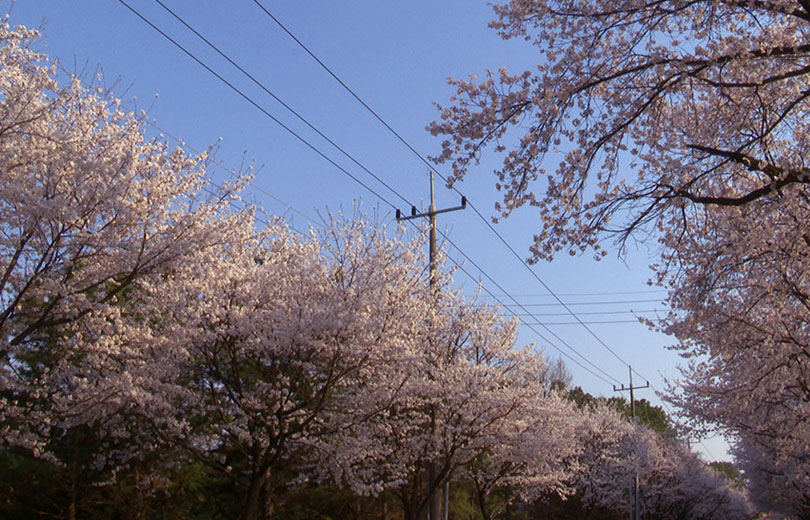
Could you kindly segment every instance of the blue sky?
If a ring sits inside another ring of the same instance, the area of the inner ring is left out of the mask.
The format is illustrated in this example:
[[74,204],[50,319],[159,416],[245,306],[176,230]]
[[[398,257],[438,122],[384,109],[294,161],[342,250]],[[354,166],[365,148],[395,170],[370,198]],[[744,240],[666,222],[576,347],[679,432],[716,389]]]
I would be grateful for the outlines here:
[[[351,209],[359,200],[367,213],[378,208],[382,221],[393,222],[393,209],[291,135],[156,32],[119,2],[106,0],[53,1],[27,0],[13,3],[11,22],[42,28],[45,37],[37,46],[69,70],[85,71],[90,78],[98,71],[126,105],[148,110],[148,118],[165,132],[200,150],[219,142],[215,159],[231,169],[250,161],[257,165],[255,181],[243,196],[276,216],[284,214],[303,231],[326,210]],[[433,102],[445,103],[453,92],[445,80],[504,66],[514,73],[535,66],[537,56],[523,40],[503,41],[486,24],[494,15],[485,1],[458,0],[394,2],[317,0],[261,2],[423,156],[438,152],[440,142],[424,129],[437,115]],[[471,209],[439,216],[439,226],[458,247],[504,289],[497,288],[468,261],[464,266],[476,280],[458,272],[456,282],[472,295],[480,277],[485,287],[501,296],[505,291],[524,304],[562,340],[540,327],[535,328],[558,347],[588,365],[563,345],[563,341],[614,379],[627,383],[627,362],[659,390],[664,390],[663,377],[677,378],[678,356],[664,348],[675,340],[650,331],[627,312],[660,309],[663,292],[647,285],[656,245],[633,247],[620,259],[615,248],[599,263],[587,255],[534,265],[531,272],[499,241]],[[369,113],[251,1],[162,1],[410,203],[425,208],[428,198],[428,168]],[[407,205],[312,131],[192,34],[153,0],[126,0],[132,6],[273,115],[367,185],[407,212]],[[490,155],[457,186],[486,216],[494,216],[494,157]],[[528,207],[495,227],[521,256],[525,258],[538,218]],[[576,384],[597,395],[615,395],[611,386],[568,360]],[[527,328],[521,326],[520,343],[535,343],[552,357],[560,356],[556,348]],[[728,458],[725,441],[718,437],[704,441],[709,460]],[[593,335],[560,307],[534,275],[541,279],[589,325]],[[437,183],[438,207],[459,205],[459,196]],[[642,390],[637,396],[661,404],[652,390]],[[448,246],[448,255],[461,260],[459,252]]]

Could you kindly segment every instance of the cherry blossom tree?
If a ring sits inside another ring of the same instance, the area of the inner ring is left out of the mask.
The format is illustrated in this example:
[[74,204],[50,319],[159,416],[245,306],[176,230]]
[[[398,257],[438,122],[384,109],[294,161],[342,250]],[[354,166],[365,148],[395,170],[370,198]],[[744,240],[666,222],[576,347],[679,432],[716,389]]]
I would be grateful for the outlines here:
[[[551,396],[527,397],[524,417],[513,417],[495,440],[474,459],[466,464],[461,475],[472,482],[482,519],[497,518],[516,501],[530,503],[553,494],[565,498],[575,490],[568,484],[578,470],[577,457],[581,455],[582,446],[571,440],[576,438],[577,423],[571,419],[576,413],[572,404],[555,394]],[[488,499],[491,494],[499,491],[506,497],[495,508]]]
[[577,465],[578,470],[574,477],[572,484],[585,507],[590,509],[599,508],[605,510],[627,510],[635,470],[639,465],[639,430],[616,409],[607,405],[602,404],[594,407],[585,408],[571,418],[577,429],[576,443],[581,447]]
[[789,517],[805,518],[809,508],[807,491],[810,480],[806,463],[801,456],[796,456],[792,453],[786,453],[779,439],[770,444],[761,436],[742,435],[734,448],[735,456],[741,467],[749,484],[750,494],[752,502],[763,510],[781,513]]
[[[706,213],[716,231],[713,235],[688,234],[679,240],[678,251],[665,255],[664,261],[679,264],[678,275],[668,279],[677,289],[670,297],[674,309],[666,321],[665,330],[680,339],[679,349],[692,356],[683,381],[673,382],[671,401],[681,407],[695,428],[721,427],[742,441],[738,453],[745,460],[755,460],[759,472],[771,472],[783,490],[792,489],[805,498],[788,500],[792,507],[804,508],[810,496],[806,494],[810,446],[810,407],[807,322],[809,240],[803,222],[810,213],[805,191],[799,187],[790,187],[763,200],[742,207]],[[770,492],[756,488],[767,480],[749,479],[754,496],[771,496]],[[763,464],[767,459],[773,464],[769,470]]]
[[640,464],[641,502],[644,514],[650,518],[673,519],[687,518],[711,520],[736,519],[749,519],[753,517],[753,511],[746,495],[743,491],[734,488],[720,475],[713,470],[685,446],[670,439],[664,439],[650,430],[643,430],[638,440],[640,449]]
[[[163,285],[143,287],[136,305],[158,319],[132,322],[132,328],[146,327],[140,351],[151,353],[144,366],[163,367],[156,377],[141,377],[136,412],[149,420],[154,434],[229,477],[244,493],[243,519],[251,519],[272,517],[278,490],[309,478],[318,479],[329,467],[331,475],[354,462],[343,448],[347,430],[371,420],[381,411],[376,400],[386,401],[396,396],[363,393],[381,377],[399,378],[397,368],[410,361],[413,338],[419,338],[429,292],[420,244],[387,237],[384,230],[364,220],[345,222],[333,221],[324,235],[298,236],[281,226],[273,226],[259,236],[228,247],[221,255],[200,255],[172,272]],[[330,447],[336,447],[328,461],[317,456]],[[311,460],[323,461],[324,467],[312,465]]]
[[43,454],[49,440],[75,425],[118,420],[109,413],[127,399],[128,385],[111,386],[95,365],[101,359],[108,366],[125,354],[129,345],[111,340],[127,311],[122,303],[141,284],[160,284],[164,274],[183,262],[186,257],[221,246],[233,240],[239,221],[246,217],[225,210],[230,191],[212,199],[205,191],[205,156],[191,158],[160,141],[146,139],[139,118],[123,109],[117,100],[84,86],[73,77],[65,87],[57,83],[55,65],[31,48],[38,34],[23,27],[11,27],[5,19],[0,25],[0,174],[0,430],[5,444],[16,444]]
[[584,409],[576,419],[578,438],[581,447],[575,479],[571,482],[588,515],[597,510],[619,512],[628,511],[634,475],[639,477],[640,503],[642,518],[671,519],[691,518],[708,520],[735,519],[745,520],[753,517],[753,512],[745,494],[731,487],[724,478],[713,471],[685,446],[646,427],[633,424],[612,406],[602,404]]
[[[421,329],[413,336],[402,361],[379,372],[363,387],[355,387],[353,400],[365,407],[348,409],[351,414],[370,417],[361,422],[351,420],[346,409],[336,408],[338,422],[352,426],[341,428],[343,436],[320,447],[322,461],[319,465],[330,477],[347,484],[361,494],[377,494],[387,489],[399,496],[406,519],[414,519],[426,514],[432,492],[440,492],[446,482],[462,481],[475,483],[480,511],[488,519],[498,512],[490,510],[488,497],[493,490],[511,486],[515,499],[560,490],[570,470],[564,464],[573,451],[567,414],[570,407],[556,396],[548,396],[539,377],[545,367],[542,357],[528,348],[515,349],[515,324],[504,320],[494,307],[467,301],[447,288],[449,273],[440,273],[435,280],[442,290],[432,289],[422,309]],[[436,479],[430,479],[430,464],[434,465]],[[337,468],[328,461],[341,461]]]
[[488,147],[504,154],[502,165],[494,172],[504,200],[496,207],[504,217],[525,204],[538,208],[541,222],[531,250],[535,259],[548,258],[563,248],[573,252],[599,247],[599,239],[611,235],[623,240],[635,232],[659,230],[676,236],[703,206],[738,207],[784,187],[809,183],[805,159],[807,144],[807,31],[810,7],[805,1],[761,1],[716,0],[652,2],[637,0],[579,2],[568,0],[514,0],[494,7],[499,18],[490,24],[505,38],[522,38],[538,49],[538,68],[521,72],[487,72],[483,79],[451,80],[457,91],[447,106],[440,106],[440,120],[428,126],[432,134],[446,137],[437,160],[452,164],[451,184],[463,178]]

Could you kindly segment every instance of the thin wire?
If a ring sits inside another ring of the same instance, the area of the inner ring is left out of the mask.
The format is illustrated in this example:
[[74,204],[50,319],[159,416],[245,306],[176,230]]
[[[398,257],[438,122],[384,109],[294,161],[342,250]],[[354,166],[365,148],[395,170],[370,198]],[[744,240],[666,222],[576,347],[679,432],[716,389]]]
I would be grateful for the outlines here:
[[[606,372],[575,349],[562,338],[535,317],[521,304],[516,299],[510,295],[509,297],[514,303],[509,306],[517,306],[525,312],[536,319],[538,324],[562,344],[575,353],[587,363],[606,376],[615,382],[620,383],[620,381]],[[449,237],[446,233],[440,232],[444,240],[450,244],[487,279],[500,290],[506,293],[502,286],[495,281],[492,277],[458,247]],[[527,323],[522,318],[518,316],[521,322],[532,330],[545,341],[559,350],[553,343],[535,329],[533,328],[534,324]],[[504,308],[508,310],[508,306],[503,304]]]
[[[268,191],[257,185],[253,182],[248,182],[248,185],[253,189],[264,195],[285,207],[285,209],[289,210],[299,215],[314,224],[320,226],[320,223],[315,219],[304,213],[293,206],[277,197]],[[196,148],[158,126],[154,121],[146,120],[145,123],[156,129],[164,135],[170,138],[185,148],[198,155],[203,152]],[[213,158],[210,158],[206,161],[216,166],[227,173],[231,174],[231,176],[235,176],[235,170],[227,167],[219,161]],[[260,209],[266,216],[271,217],[266,211]]]
[[[633,309],[625,311],[602,311],[582,312],[578,313],[582,316],[587,315],[612,315],[633,314],[653,312],[660,312],[660,309],[654,309],[632,310]],[[533,316],[555,317],[562,316],[568,316],[568,313],[533,313]]]
[[[327,156],[317,148],[269,113],[260,105],[246,94],[231,83],[171,37],[135,9],[122,0],[117,0],[128,9],[188,56],[264,114],[346,175],[393,208],[397,208],[391,202],[361,181]],[[549,329],[546,330],[574,352],[611,379],[618,382],[618,380],[605,372],[586,358]],[[479,267],[457,246],[451,242],[454,248],[478,268],[484,274],[503,291],[504,289]],[[559,349],[540,333],[533,329],[538,335],[554,347]],[[407,200],[390,187],[387,187],[407,202]],[[610,382],[599,376],[599,378],[609,384]]]
[[160,0],[153,0],[189,30],[249,79],[256,85],[280,104],[302,122],[346,157],[385,187],[393,194],[407,204],[412,204],[395,190],[385,181],[370,170],[341,147],[274,93],[265,85],[199,32]]
[[[675,424],[681,427],[683,426],[675,420],[676,415],[672,409],[665,400],[661,400],[662,405],[663,407],[672,419]],[[709,449],[703,441],[703,439],[699,439],[698,442],[712,459],[717,460],[717,459],[714,455]],[[659,391],[655,386],[648,382],[650,387],[658,396],[663,395],[663,392]]]
[[[600,375],[581,363],[552,342],[535,328],[533,324],[527,322],[518,315],[514,315],[519,320],[522,325],[526,326],[550,346],[557,350],[561,354],[572,362],[598,379],[609,385],[613,385],[613,382]],[[462,264],[451,257],[447,257],[455,266],[476,283],[478,281],[471,273],[466,270]],[[503,302],[492,292],[486,286],[481,285],[482,289],[493,299],[503,306]],[[500,290],[504,290],[500,285],[485,274],[485,276]],[[598,367],[595,368],[603,373],[610,379],[614,381],[618,381]],[[567,345],[566,346],[582,358],[580,353],[571,347]],[[586,359],[587,363],[592,363]]]
[[274,116],[241,90],[215,71],[196,56],[154,24],[143,15],[128,4],[123,0],[117,0],[125,7],[170,42],[236,93],[293,136],[306,146],[332,165],[395,210],[397,207],[376,191],[333,160],[323,152]]
[[[285,26],[258,0],[254,0],[255,4],[271,19],[280,27],[348,92],[364,107],[373,115],[416,156],[432,170],[436,171],[433,165],[424,157],[398,133],[327,66],[299,39]],[[631,366],[627,362],[570,309],[548,285],[529,265],[494,227],[471,200],[467,198],[468,203],[475,213],[487,226],[490,230],[499,240],[527,269],[531,274],[558,302],[583,327],[607,350],[622,363],[626,366]],[[436,172],[439,177],[446,183],[448,179],[440,173]],[[462,196],[466,196],[456,188],[452,187],[455,192]]]
[[468,204],[479,217],[496,236],[500,241],[521,263],[529,272],[557,302],[561,306],[595,339],[618,360],[626,366],[631,366],[627,362],[599,336],[554,292],[551,288],[529,265],[515,250],[497,230],[495,230],[490,221],[486,219],[474,204],[468,200]]
[[[158,125],[154,121],[144,118],[143,122],[159,131],[164,136],[168,137],[178,143],[182,147],[198,155],[202,155],[201,151]],[[317,221],[258,186],[248,181],[249,186],[260,192],[310,221],[316,225],[320,225]],[[214,180],[204,175],[204,181],[214,187],[217,191],[204,187],[203,191],[215,197],[221,197],[227,192],[221,184],[217,184]],[[270,225],[269,220],[275,217],[259,206],[253,206],[256,211],[265,215],[265,219],[255,215],[255,219],[266,226]],[[207,157],[206,162],[215,166],[230,174],[233,179],[235,175],[235,170],[227,167],[219,161]],[[61,65],[57,63],[57,67],[64,73],[79,80],[85,88],[91,89],[94,87]],[[242,211],[248,207],[247,202],[230,199],[225,202]],[[307,235],[290,224],[289,228],[301,235]],[[235,206],[236,202],[241,202],[242,206]],[[134,113],[134,108],[129,110]]]
[[432,170],[433,168],[432,164],[422,157],[416,149],[393,128],[371,107],[358,95],[335,73],[322,61],[298,38],[258,0],[254,0],[255,4],[272,20],[283,30],[304,50],[349,93],[402,143],[413,153],[419,157]]
[[[590,324],[620,324],[639,323],[639,320],[633,320],[629,319],[627,320],[594,320],[584,322]],[[556,325],[579,325],[581,322],[573,321],[566,322],[544,322],[544,324],[549,326]]]
[[[562,297],[601,296],[626,295],[647,294],[667,292],[665,289],[652,289],[650,290],[626,291],[612,291],[598,292],[576,293],[556,293]],[[525,293],[523,294],[513,294],[514,296],[521,297],[546,297],[551,296],[547,293]]]
[[[638,303],[647,303],[660,302],[660,300],[654,299],[638,299],[636,300],[624,300],[602,301],[580,302],[572,302],[567,304],[557,303],[525,303],[524,306],[529,307],[551,307],[582,306],[605,305],[627,304]],[[572,313],[568,312],[569,316]]]

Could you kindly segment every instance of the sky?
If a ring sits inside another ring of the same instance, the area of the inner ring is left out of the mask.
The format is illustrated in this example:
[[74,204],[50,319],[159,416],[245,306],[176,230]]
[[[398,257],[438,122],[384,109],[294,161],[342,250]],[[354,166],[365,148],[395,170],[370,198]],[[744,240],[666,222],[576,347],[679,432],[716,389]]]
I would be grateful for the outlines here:
[[[242,197],[272,216],[283,216],[299,231],[318,225],[328,212],[352,212],[356,206],[393,227],[395,207],[409,213],[411,204],[424,211],[429,203],[429,168],[252,0],[160,0],[166,6],[261,83],[257,85],[201,40],[156,0],[126,0],[132,11],[120,1],[106,0],[0,0],[12,23],[42,29],[43,38],[35,47],[59,61],[63,68],[110,89],[131,109],[146,110],[147,131],[177,146],[179,138],[189,152],[214,147],[213,179],[221,183],[233,171],[254,164],[254,178]],[[461,191],[475,207],[440,215],[438,223],[446,253],[468,273],[456,272],[456,284],[467,294],[493,300],[490,293],[503,303],[527,322],[546,325],[520,326],[519,343],[533,343],[552,358],[564,356],[575,384],[596,395],[615,396],[613,385],[628,384],[628,365],[633,366],[635,386],[649,381],[651,388],[637,391],[635,396],[662,405],[657,393],[666,389],[665,379],[677,380],[680,357],[668,348],[676,339],[651,331],[629,312],[654,318],[666,292],[647,284],[657,245],[632,243],[624,255],[611,243],[607,243],[609,255],[598,263],[589,252],[580,257],[564,256],[529,267],[525,262],[533,233],[539,229],[539,216],[527,207],[492,225],[508,246],[486,225],[500,196],[494,189],[497,157],[489,153],[452,192],[437,178],[436,207],[459,206]],[[513,73],[536,67],[538,55],[525,40],[502,40],[487,24],[494,16],[490,5],[480,0],[412,0],[405,2],[370,0],[261,0],[261,4],[424,158],[439,151],[441,141],[424,130],[438,115],[434,103],[446,104],[453,92],[446,78],[461,78],[505,67]],[[706,460],[729,460],[726,440],[718,435],[694,446]],[[232,85],[228,86],[137,16],[134,9]],[[283,107],[278,99],[296,111],[309,125]],[[587,328],[557,302],[559,297]],[[438,165],[436,172],[445,176],[449,169]],[[323,135],[347,153],[338,151]]]

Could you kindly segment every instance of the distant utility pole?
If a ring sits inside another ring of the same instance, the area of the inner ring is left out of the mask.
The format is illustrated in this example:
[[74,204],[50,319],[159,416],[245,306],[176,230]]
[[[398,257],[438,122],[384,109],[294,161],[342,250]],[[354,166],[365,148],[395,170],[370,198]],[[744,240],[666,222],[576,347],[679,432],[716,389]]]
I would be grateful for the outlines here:
[[[631,492],[630,515],[630,520],[641,520],[640,513],[640,503],[639,482],[638,467],[636,463],[633,485]],[[620,388],[613,385],[614,391],[630,391],[631,416],[634,420],[636,416],[635,409],[634,390],[649,388],[649,381],[643,386],[633,386],[632,372],[632,367],[628,365],[629,373],[629,387],[625,387],[623,383]]]
[[[396,221],[404,221],[419,218],[429,217],[430,228],[429,245],[429,283],[431,288],[435,287],[437,275],[437,238],[436,215],[466,208],[466,197],[462,196],[460,206],[437,210],[435,206],[434,191],[434,172],[430,169],[430,204],[428,212],[418,213],[415,206],[411,206],[411,215],[402,217],[401,211],[396,209]],[[428,520],[440,520],[442,507],[441,492],[438,488],[437,482],[440,472],[438,462],[431,462],[428,477],[430,490]],[[448,508],[449,487],[445,485],[445,509]],[[436,428],[435,417],[431,417],[431,425],[434,434]],[[445,514],[446,519],[448,513],[446,509]]]

